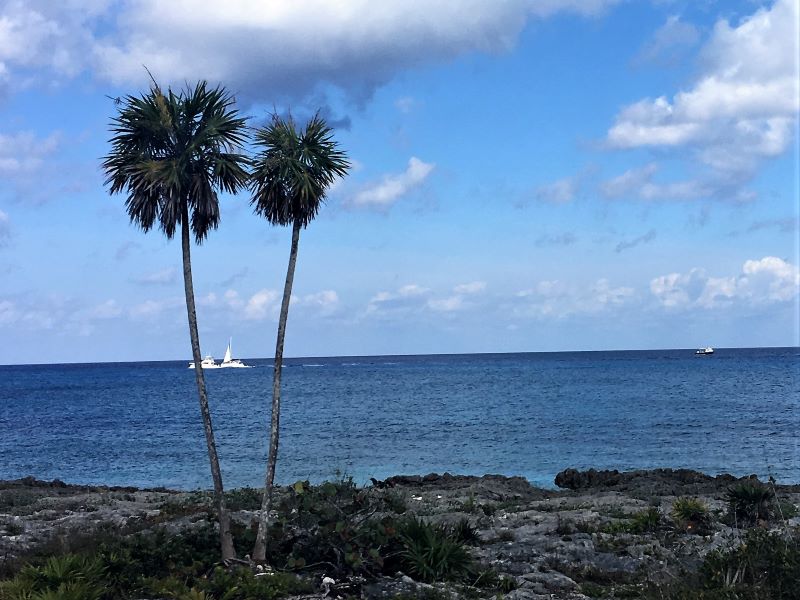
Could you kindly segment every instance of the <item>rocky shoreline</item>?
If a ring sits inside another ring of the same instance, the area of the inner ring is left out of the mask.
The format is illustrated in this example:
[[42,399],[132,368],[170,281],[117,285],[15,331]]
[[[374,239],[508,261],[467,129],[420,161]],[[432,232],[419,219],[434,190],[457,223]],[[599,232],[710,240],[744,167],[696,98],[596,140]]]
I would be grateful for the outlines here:
[[[685,469],[623,472],[567,469],[556,476],[557,490],[539,489],[520,477],[439,475],[390,477],[358,492],[368,502],[383,502],[369,518],[376,519],[393,511],[445,527],[464,521],[475,535],[468,552],[476,565],[491,571],[500,583],[491,589],[440,582],[425,583],[402,572],[323,583],[325,568],[314,570],[296,562],[288,563],[310,583],[309,596],[358,596],[376,598],[496,597],[500,593],[511,599],[643,598],[646,590],[672,586],[680,578],[697,571],[709,553],[737,548],[749,528],[795,535],[800,529],[800,485],[783,485],[727,475],[713,477]],[[84,486],[27,479],[0,482],[0,568],[7,579],[29,557],[76,551],[76,540],[104,531],[120,536],[161,528],[176,532],[198,527],[209,520],[210,497],[207,493],[121,487]],[[731,490],[741,486],[758,486],[772,496],[770,513],[758,514],[746,524],[731,516]],[[245,529],[251,527],[258,502],[258,491],[245,489],[229,492],[233,519]],[[707,512],[695,522],[675,509],[684,499],[696,500]],[[279,493],[285,507],[304,490],[308,499],[315,487],[282,487]],[[299,519],[284,529],[299,540],[310,534]]]

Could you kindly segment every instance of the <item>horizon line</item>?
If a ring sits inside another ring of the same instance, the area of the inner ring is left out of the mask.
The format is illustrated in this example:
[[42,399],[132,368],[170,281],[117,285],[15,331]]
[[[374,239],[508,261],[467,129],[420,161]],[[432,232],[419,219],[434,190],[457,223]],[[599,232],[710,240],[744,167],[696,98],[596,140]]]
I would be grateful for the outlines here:
[[[450,356],[488,356],[522,354],[566,354],[612,352],[653,352],[676,351],[688,351],[696,349],[696,347],[683,347],[681,348],[649,348],[627,349],[623,348],[596,350],[515,351],[491,352],[445,352],[423,353],[370,354],[314,355],[284,357],[284,360],[352,358],[425,357]],[[140,363],[157,363],[192,362],[192,359],[166,359],[162,360],[132,360],[110,361],[91,361],[28,363],[0,363],[0,367],[27,366],[93,365],[106,365]],[[715,350],[751,350],[800,349],[800,344],[791,346],[770,346],[714,347]],[[274,357],[243,357],[239,360],[265,360],[274,361]]]

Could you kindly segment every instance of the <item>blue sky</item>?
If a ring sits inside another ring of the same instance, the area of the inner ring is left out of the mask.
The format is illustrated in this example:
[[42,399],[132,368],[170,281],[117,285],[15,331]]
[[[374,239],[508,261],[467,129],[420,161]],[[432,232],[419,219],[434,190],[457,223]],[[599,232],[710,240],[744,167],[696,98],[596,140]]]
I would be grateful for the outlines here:
[[[798,193],[798,0],[763,2],[568,0],[321,2],[155,0],[43,2],[0,0],[0,363],[183,359],[189,355],[178,240],[167,242],[157,231],[144,235],[129,223],[120,198],[107,195],[98,160],[106,153],[113,97],[146,89],[145,64],[164,85],[205,79],[226,84],[236,95],[240,109],[257,125],[274,108],[303,116],[319,108],[337,128],[336,137],[355,162],[351,176],[337,183],[318,219],[303,233],[287,336],[289,356],[364,354],[583,350],[718,346],[798,345]],[[253,215],[246,195],[221,197],[222,225],[193,256],[202,350],[220,356],[230,335],[240,357],[271,355],[290,236]]]

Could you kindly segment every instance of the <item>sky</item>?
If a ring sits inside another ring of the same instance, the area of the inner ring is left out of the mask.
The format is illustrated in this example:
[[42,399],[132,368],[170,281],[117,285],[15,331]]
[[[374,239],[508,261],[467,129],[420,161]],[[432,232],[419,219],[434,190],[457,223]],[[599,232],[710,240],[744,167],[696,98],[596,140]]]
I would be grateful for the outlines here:
[[[0,0],[0,364],[188,359],[190,355],[179,240],[168,241],[156,230],[144,234],[128,221],[122,196],[110,196],[101,170],[117,96],[147,91],[149,70],[162,85],[178,88],[202,79],[228,87],[253,126],[289,109],[299,121],[320,110],[354,164],[350,175],[334,185],[319,216],[302,234],[286,340],[287,356],[301,356],[775,346],[800,345],[798,62],[799,1],[579,0],[294,0],[233,0],[211,3],[200,0]],[[220,196],[222,223],[192,255],[202,351],[220,358],[230,336],[239,357],[271,357],[291,235],[254,215],[247,194]]]

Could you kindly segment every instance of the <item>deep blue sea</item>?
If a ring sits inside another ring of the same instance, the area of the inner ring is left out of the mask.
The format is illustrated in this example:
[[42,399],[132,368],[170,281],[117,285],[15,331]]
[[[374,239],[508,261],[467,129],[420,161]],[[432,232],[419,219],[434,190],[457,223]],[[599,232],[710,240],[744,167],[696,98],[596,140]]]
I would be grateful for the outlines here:
[[[712,357],[695,357],[692,350],[357,357],[288,359],[283,378],[282,434],[277,479],[285,484],[300,479],[318,481],[344,473],[363,483],[370,477],[437,472],[521,475],[538,484],[552,487],[555,474],[566,467],[627,469],[682,466],[710,473],[773,475],[783,482],[800,482],[800,348],[775,349],[719,349]],[[185,361],[167,362],[0,366],[0,480],[27,476],[71,482],[182,488],[209,488],[211,484],[193,374]],[[226,486],[260,486],[264,475],[272,372],[270,360],[246,360],[257,368],[207,371],[206,376]]]

